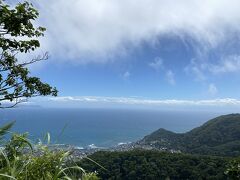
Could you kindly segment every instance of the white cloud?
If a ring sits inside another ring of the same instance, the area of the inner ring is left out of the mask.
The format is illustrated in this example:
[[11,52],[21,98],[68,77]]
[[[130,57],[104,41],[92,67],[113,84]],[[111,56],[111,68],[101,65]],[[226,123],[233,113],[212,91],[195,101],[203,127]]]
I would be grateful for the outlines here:
[[160,57],[156,57],[153,62],[152,62],[148,64],[149,66],[157,71],[160,71],[158,70],[163,69],[164,65],[163,67],[163,61]]
[[41,15],[40,24],[46,26],[48,30],[46,36],[42,41],[42,46],[52,54],[57,59],[71,59],[80,63],[96,62],[101,63],[111,60],[112,56],[124,54],[127,50],[124,45],[126,44],[135,46],[139,45],[141,41],[153,41],[158,37],[167,33],[182,34],[188,34],[198,42],[206,45],[209,47],[215,47],[225,39],[229,34],[229,29],[236,32],[240,32],[240,14],[239,10],[240,4],[240,0],[147,0],[116,0],[112,1],[106,0],[66,0],[42,0],[38,5]]
[[211,62],[207,59],[192,59],[189,64],[190,65],[186,66],[185,71],[186,72],[189,74],[193,74],[198,81],[203,81],[207,80],[207,76],[210,74],[212,75],[216,75],[230,73],[240,73],[240,55],[234,54],[233,55],[229,55],[224,57],[220,57],[220,59],[219,60],[215,60],[215,62]]
[[148,65],[155,70],[158,71],[161,69],[165,74],[165,78],[167,82],[171,85],[175,85],[176,83],[175,78],[175,74],[171,71],[173,70],[167,69],[165,66],[164,68],[163,59],[159,57],[156,57],[153,62],[149,63]]
[[72,102],[87,103],[111,103],[115,104],[136,105],[148,105],[159,106],[163,105],[180,106],[227,106],[231,105],[236,106],[240,106],[240,100],[236,99],[229,98],[219,99],[199,100],[187,100],[167,99],[163,100],[155,99],[132,98],[124,97],[110,97],[90,96],[75,97],[69,96],[65,96],[67,97],[59,97],[41,98],[40,102],[41,101],[46,101],[60,103]]
[[209,67],[209,71],[215,74],[222,73],[223,73],[240,72],[240,55],[232,55],[228,56],[222,59],[218,64],[214,64],[208,65]]
[[216,84],[209,84],[208,91],[208,93],[212,95],[216,95],[218,92],[218,90],[216,86],[214,85]]
[[176,81],[175,83],[175,77],[174,73],[170,70],[169,69],[166,73],[166,78],[167,82],[171,85],[175,85]]
[[200,63],[195,60],[197,59],[193,59],[191,60],[189,65],[185,67],[184,71],[187,73],[191,75],[193,74],[195,76],[195,80],[198,81],[202,81],[206,80],[206,76],[205,76]]
[[123,79],[125,79],[125,80],[129,78],[131,74],[129,73],[131,72],[127,71],[122,75]]

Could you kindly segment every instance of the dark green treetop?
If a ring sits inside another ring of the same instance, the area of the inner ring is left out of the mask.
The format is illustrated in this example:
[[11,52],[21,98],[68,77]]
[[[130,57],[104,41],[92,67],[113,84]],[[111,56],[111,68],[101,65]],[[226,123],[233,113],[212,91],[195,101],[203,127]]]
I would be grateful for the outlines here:
[[[39,96],[43,96],[50,95],[57,96],[57,90],[46,83],[44,83],[37,77],[31,77],[28,69],[28,65],[39,61],[48,59],[48,54],[46,53],[33,59],[23,62],[18,60],[17,55],[23,53],[29,53],[33,51],[40,46],[38,38],[44,35],[45,27],[35,27],[33,23],[38,17],[39,15],[38,11],[28,2],[19,3],[13,7],[9,6],[5,1],[0,0],[0,108],[12,107],[21,102],[31,97]],[[9,105],[4,106],[4,101]]]

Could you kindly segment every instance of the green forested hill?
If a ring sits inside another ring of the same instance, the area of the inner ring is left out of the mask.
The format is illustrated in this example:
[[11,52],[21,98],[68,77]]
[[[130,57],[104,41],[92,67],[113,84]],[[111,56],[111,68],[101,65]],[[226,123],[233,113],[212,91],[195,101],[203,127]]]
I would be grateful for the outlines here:
[[[138,147],[142,148],[151,146],[157,149],[180,150],[184,153],[174,153],[155,150],[149,150],[137,149],[124,151],[106,152],[97,152],[89,156],[91,160],[87,159],[83,159],[77,163],[89,172],[97,171],[100,179],[144,179],[148,180],[155,179],[214,179],[218,180],[225,179],[239,179],[240,177],[239,158],[221,157],[219,156],[240,156],[240,114],[231,114],[215,118],[207,122],[201,126],[186,133],[179,134],[164,129],[160,129],[145,137],[140,141],[136,143]],[[99,164],[94,163],[95,160]]]
[[[101,179],[132,180],[151,180],[182,179],[188,179],[193,180],[197,179],[201,180],[206,179],[219,180],[223,180],[227,179],[227,178],[224,172],[226,171],[228,162],[229,162],[228,158],[205,156],[193,155],[189,155],[178,153],[160,152],[162,151],[137,150],[121,152],[97,152],[90,156],[91,160],[87,159],[80,161],[78,165],[91,172],[97,171],[98,175]],[[96,161],[106,169],[104,169],[92,161]]]
[[143,144],[150,145],[156,148],[165,148],[169,149],[180,150],[183,152],[201,154],[215,155],[226,156],[236,156],[240,155],[240,114],[230,114],[228,115],[224,115],[210,120],[201,126],[190,131],[189,132],[180,134],[169,131],[162,129],[160,129],[145,137],[138,143]]

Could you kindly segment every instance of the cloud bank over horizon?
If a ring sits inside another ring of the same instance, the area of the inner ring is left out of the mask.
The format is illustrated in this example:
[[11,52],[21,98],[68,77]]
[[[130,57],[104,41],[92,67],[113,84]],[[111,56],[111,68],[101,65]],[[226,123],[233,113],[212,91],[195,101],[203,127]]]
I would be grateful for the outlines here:
[[230,110],[232,113],[232,110],[238,110],[240,106],[240,99],[228,98],[211,99],[199,100],[192,100],[170,99],[151,99],[136,97],[113,97],[91,96],[64,96],[60,97],[53,97],[39,98],[35,98],[25,104],[36,105],[43,105],[47,107],[51,107],[78,108],[78,107],[85,108],[89,107],[102,108],[148,108],[152,109],[165,110],[169,108],[171,110],[216,110],[214,111]]
[[[236,0],[181,0],[177,1],[169,0],[151,0],[147,1],[141,0],[119,0],[113,1],[101,0],[103,1],[91,0],[86,1],[82,0],[75,1],[73,0],[50,0],[52,1],[43,0],[40,2],[34,2],[40,10],[41,17],[40,24],[47,27],[46,38],[42,38],[42,47],[46,48],[56,59],[71,60],[77,63],[87,63],[91,62],[98,63],[103,63],[116,60],[112,57],[121,56],[129,53],[129,46],[136,47],[141,46],[141,42],[147,42],[153,45],[158,42],[158,39],[167,34],[171,34],[178,36],[184,40],[187,36],[191,38],[198,44],[195,46],[200,46],[202,51],[207,51],[212,48],[216,48],[222,44],[227,42],[229,38],[240,32],[240,15],[239,11],[240,1]],[[215,67],[215,72],[230,71],[230,68]]]

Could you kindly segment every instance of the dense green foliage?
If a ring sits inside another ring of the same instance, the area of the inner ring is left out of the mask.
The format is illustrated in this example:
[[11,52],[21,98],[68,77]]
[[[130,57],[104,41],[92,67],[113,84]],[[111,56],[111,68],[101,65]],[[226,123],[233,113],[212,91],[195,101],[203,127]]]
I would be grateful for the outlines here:
[[[47,145],[39,144],[35,145],[30,142],[27,138],[27,134],[13,134],[11,139],[0,145],[4,147],[0,151],[0,179],[7,180],[11,179],[24,180],[51,180],[66,179],[70,180],[72,179],[97,180],[98,178],[95,173],[86,173],[85,170],[78,166],[77,166],[75,162],[69,160],[70,156],[70,152],[63,150],[50,150]],[[72,173],[73,171],[78,173]]]
[[[52,88],[49,84],[43,82],[37,77],[31,77],[27,66],[38,61],[47,59],[49,55],[44,54],[33,59],[29,60],[27,59],[19,61],[19,54],[25,54],[32,51],[41,46],[38,40],[39,37],[44,35],[45,28],[41,27],[35,27],[33,22],[38,18],[38,12],[31,4],[27,2],[19,3],[15,7],[11,7],[4,1],[0,0],[0,107],[12,107],[26,99],[26,98],[43,95],[51,95],[56,96],[57,92],[56,88]],[[2,104],[2,102],[7,102],[9,103],[6,105]]]
[[98,152],[90,156],[90,158],[102,165],[106,170],[93,163],[88,160],[83,160],[78,164],[85,169],[91,171],[97,171],[99,176],[103,179],[144,179],[148,180],[155,179],[196,179],[214,179],[219,180],[228,178],[224,173],[226,169],[228,162],[227,158],[216,157],[206,156],[190,155],[173,153],[162,152],[158,151],[138,150],[132,150],[134,151],[118,152]]
[[240,178],[240,158],[238,158],[240,157],[236,158],[230,161],[226,170],[225,173],[230,179],[239,180]]
[[147,136],[138,143],[142,144],[150,144],[154,147],[161,148],[165,147],[169,149],[181,150],[183,152],[199,154],[211,155],[228,156],[240,156],[240,114],[229,114],[231,115],[226,115],[215,118],[207,122],[201,126],[190,131],[186,133],[179,134],[162,129],[160,129]]

